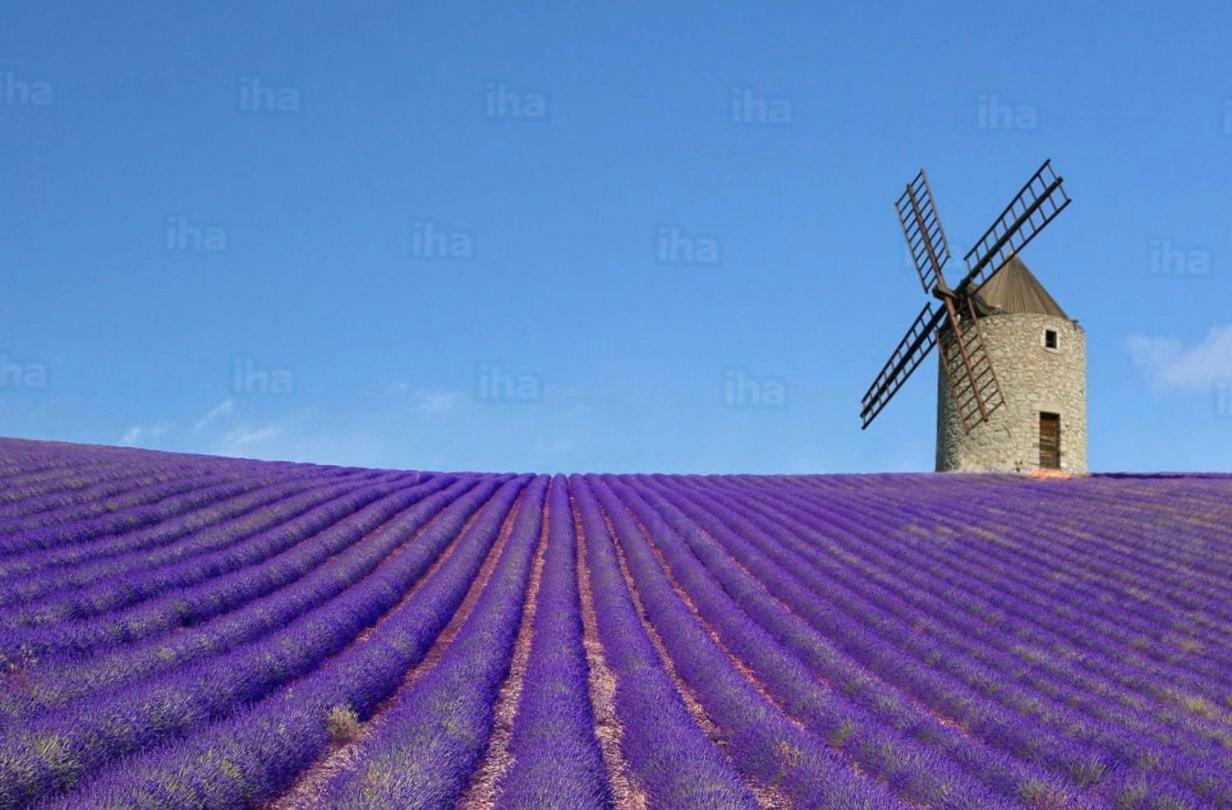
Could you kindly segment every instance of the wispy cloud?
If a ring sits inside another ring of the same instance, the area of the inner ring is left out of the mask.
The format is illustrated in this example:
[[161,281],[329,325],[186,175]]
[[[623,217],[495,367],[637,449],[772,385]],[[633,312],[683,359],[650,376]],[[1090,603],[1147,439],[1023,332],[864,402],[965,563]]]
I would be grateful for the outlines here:
[[127,429],[119,440],[120,446],[138,447],[145,440],[162,436],[170,432],[174,426],[169,424],[158,423],[153,425],[138,424]]
[[229,397],[223,401],[205,414],[201,419],[197,421],[193,428],[193,433],[199,433],[214,422],[221,417],[231,415],[234,411],[234,404],[232,399]]
[[455,409],[461,399],[461,392],[449,390],[426,390],[422,389],[417,391],[411,396],[417,412],[424,415],[431,416],[447,413]]
[[294,458],[303,455],[297,449],[307,436],[313,436],[312,424],[305,413],[285,413],[256,417],[243,405],[228,397],[194,420],[188,419],[181,422],[163,421],[134,424],[123,432],[118,444],[132,447],[151,447],[155,438],[160,449],[178,450],[244,457]]
[[282,431],[277,425],[267,425],[253,428],[243,427],[234,429],[226,433],[222,440],[223,445],[238,448],[263,443],[280,435]]
[[1189,347],[1174,338],[1135,335],[1127,340],[1128,349],[1135,364],[1147,371],[1153,383],[1162,388],[1185,391],[1205,391],[1219,381],[1232,380],[1232,325],[1222,325],[1211,328],[1204,340]]

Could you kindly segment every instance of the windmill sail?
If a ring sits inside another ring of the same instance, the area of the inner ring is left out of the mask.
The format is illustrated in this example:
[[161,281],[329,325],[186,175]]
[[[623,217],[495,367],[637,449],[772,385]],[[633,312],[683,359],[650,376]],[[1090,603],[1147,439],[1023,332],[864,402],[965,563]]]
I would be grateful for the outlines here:
[[947,300],[947,326],[950,331],[949,339],[941,338],[942,369],[951,401],[959,416],[964,430],[968,432],[985,420],[1005,402],[986,348],[972,301],[968,297],[965,310],[961,312]]
[[1071,202],[1062,185],[1063,179],[1055,174],[1049,160],[1033,175],[984,234],[964,257],[968,272],[960,284],[954,289],[961,294],[977,292],[990,275],[1000,268],[1021,250]]
[[944,309],[934,309],[931,303],[927,303],[916,318],[863,398],[861,416],[863,429],[869,425],[934,347],[937,341],[937,329],[946,313]]
[[926,293],[931,293],[937,286],[939,281],[944,283],[942,269],[950,257],[949,245],[939,219],[931,190],[925,173],[922,168],[895,203],[895,208],[916,269]]

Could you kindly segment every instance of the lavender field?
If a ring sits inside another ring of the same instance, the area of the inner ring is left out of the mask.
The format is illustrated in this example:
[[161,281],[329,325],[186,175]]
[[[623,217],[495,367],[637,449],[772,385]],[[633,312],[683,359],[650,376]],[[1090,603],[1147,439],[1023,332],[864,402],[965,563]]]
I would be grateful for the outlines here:
[[1055,481],[991,475],[731,476],[546,476],[404,472],[236,460],[0,439],[0,807],[448,807],[555,808],[1232,807],[1232,476],[1111,476]]

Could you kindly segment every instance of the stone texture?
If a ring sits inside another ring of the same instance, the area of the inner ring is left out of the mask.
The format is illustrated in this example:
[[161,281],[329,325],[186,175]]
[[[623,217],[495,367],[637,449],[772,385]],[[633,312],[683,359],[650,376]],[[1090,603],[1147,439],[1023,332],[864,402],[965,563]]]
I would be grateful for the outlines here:
[[[1043,314],[1001,313],[980,318],[979,325],[1005,401],[988,419],[968,433],[963,429],[939,363],[936,471],[986,471],[1029,472],[1039,469],[1039,413],[1044,412],[1060,413],[1061,447],[1061,470],[1081,475],[1087,471],[1085,333],[1079,325],[1071,320]],[[1043,348],[1044,329],[1057,329],[1060,342],[1056,351]],[[948,346],[954,338],[946,329],[940,337]]]

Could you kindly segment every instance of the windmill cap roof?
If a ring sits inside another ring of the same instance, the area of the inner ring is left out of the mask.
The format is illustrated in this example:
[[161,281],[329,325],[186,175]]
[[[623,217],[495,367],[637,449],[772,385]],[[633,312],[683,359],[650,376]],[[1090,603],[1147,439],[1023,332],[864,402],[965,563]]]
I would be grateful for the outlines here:
[[976,291],[976,296],[985,307],[993,312],[1012,314],[1032,313],[1049,315],[1069,319],[1066,314],[1018,256],[1013,256]]

